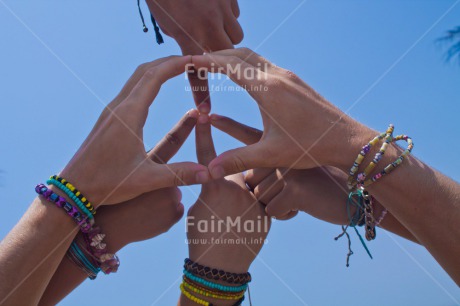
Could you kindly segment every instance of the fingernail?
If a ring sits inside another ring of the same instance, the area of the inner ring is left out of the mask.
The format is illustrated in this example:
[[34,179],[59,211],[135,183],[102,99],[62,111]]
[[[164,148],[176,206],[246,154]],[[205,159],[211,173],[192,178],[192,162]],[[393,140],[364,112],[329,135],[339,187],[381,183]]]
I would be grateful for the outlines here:
[[217,121],[223,118],[224,117],[216,114],[212,114],[211,116],[210,114],[210,120],[213,121]]
[[217,166],[210,170],[211,172],[212,177],[215,179],[217,179],[225,177],[225,173],[223,167],[219,166]]
[[198,110],[194,109],[192,109],[188,111],[188,116],[194,118],[198,118],[199,114]]
[[209,119],[208,115],[201,114],[198,119],[198,123],[201,124],[205,124],[209,122]]
[[209,114],[210,110],[208,103],[201,103],[198,107],[199,112],[202,114]]
[[210,180],[210,176],[208,171],[201,171],[196,174],[196,179],[197,183],[201,184],[206,183]]

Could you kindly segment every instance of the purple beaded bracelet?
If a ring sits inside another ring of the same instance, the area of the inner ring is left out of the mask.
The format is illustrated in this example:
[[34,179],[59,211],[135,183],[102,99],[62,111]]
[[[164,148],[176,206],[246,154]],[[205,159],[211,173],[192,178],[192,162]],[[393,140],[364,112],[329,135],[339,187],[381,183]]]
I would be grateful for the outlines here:
[[43,184],[38,184],[35,188],[36,193],[42,196],[50,202],[55,203],[58,207],[63,209],[78,225],[83,233],[88,233],[91,229],[94,222],[93,219],[88,222],[88,218],[82,215],[76,207],[66,201],[66,199],[62,197],[55,193]]

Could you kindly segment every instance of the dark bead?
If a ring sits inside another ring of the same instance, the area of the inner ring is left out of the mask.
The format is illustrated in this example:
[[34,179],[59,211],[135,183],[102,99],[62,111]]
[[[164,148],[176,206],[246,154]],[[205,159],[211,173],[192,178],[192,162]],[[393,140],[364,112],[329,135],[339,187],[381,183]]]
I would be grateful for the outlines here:
[[205,266],[204,271],[207,273],[211,271],[211,268],[207,267],[206,268]]

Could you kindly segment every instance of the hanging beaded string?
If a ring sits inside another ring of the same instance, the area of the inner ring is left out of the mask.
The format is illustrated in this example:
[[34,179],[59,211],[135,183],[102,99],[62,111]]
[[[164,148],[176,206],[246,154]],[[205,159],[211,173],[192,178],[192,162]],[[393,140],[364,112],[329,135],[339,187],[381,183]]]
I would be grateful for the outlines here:
[[[368,144],[363,147],[354,162],[349,172],[347,183],[348,187],[351,191],[347,201],[347,212],[350,223],[346,226],[342,226],[342,233],[334,239],[336,240],[345,235],[347,236],[349,251],[347,255],[347,268],[349,265],[349,259],[352,254],[350,237],[347,231],[348,227],[353,227],[363,246],[372,260],[370,252],[361,236],[356,228],[356,225],[365,225],[366,232],[365,236],[368,241],[376,239],[376,231],[375,227],[380,224],[388,212],[385,208],[377,221],[374,216],[373,205],[374,199],[364,188],[368,186],[390,173],[404,161],[411,152],[414,146],[412,139],[406,135],[399,135],[393,138],[394,127],[391,123],[386,131],[373,138]],[[401,140],[407,141],[408,145],[405,151],[393,162],[388,165],[381,171],[371,178],[366,179],[374,169],[377,164],[382,158],[386,150],[390,143],[394,143]],[[379,151],[363,172],[354,177],[368,152],[382,139],[385,139]],[[353,205],[357,207],[355,216],[350,216],[350,206]],[[357,200],[353,199],[355,196]]]

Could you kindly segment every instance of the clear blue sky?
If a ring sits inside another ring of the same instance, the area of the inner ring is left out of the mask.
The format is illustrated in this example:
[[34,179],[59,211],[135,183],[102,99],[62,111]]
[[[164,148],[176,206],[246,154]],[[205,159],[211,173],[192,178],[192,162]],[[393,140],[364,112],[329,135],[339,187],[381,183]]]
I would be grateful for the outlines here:
[[[352,1],[252,0],[241,2],[241,21],[246,35],[243,45],[254,49],[280,66],[291,69],[321,93],[355,118],[379,130],[385,129],[390,122],[395,123],[397,132],[406,133],[414,138],[416,156],[459,182],[460,177],[458,116],[460,112],[460,65],[444,63],[442,48],[434,42],[447,30],[460,24],[460,3],[452,0],[398,1]],[[0,201],[2,209],[0,237],[4,237],[25,211],[34,196],[34,186],[62,168],[85,138],[102,109],[116,94],[138,64],[179,52],[176,42],[168,38],[162,47],[156,45],[152,32],[144,34],[134,1],[24,1],[0,0],[0,144]],[[353,237],[354,252],[350,268],[345,268],[346,240],[335,242],[332,238],[340,232],[339,227],[324,223],[306,215],[301,215],[289,222],[275,222],[268,238],[269,242],[251,268],[254,280],[251,290],[254,305],[455,305],[460,303],[460,290],[423,247],[379,230],[377,240],[369,244],[375,260],[368,258],[357,239]],[[183,220],[167,234],[149,241],[129,246],[120,252],[121,266],[119,273],[86,282],[65,300],[61,305],[81,305],[83,298],[87,305],[172,305],[177,301],[182,259],[187,255]],[[153,146],[193,104],[183,76],[166,83],[152,109],[145,133],[146,145]],[[245,93],[213,93],[214,112],[228,115],[253,126],[261,126],[256,106]],[[241,145],[234,140],[215,131],[218,152]],[[174,160],[195,160],[194,142],[191,138]],[[194,202],[199,187],[183,188],[183,202],[187,208]],[[459,4],[441,18],[455,2]],[[6,8],[5,3],[16,14],[17,18]]]

